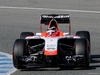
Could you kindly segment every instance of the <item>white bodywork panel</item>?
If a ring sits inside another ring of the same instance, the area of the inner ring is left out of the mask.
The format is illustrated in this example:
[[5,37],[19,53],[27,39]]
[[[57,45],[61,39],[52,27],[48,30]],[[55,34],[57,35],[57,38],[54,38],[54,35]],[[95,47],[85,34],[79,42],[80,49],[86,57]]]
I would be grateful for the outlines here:
[[49,38],[44,38],[45,42],[45,50],[51,51],[52,50],[57,50],[58,40],[60,38],[53,38],[47,37]]
[[79,38],[81,37],[77,36],[69,35],[69,33],[64,33],[64,36],[52,37],[43,37],[42,38],[41,33],[36,33],[36,36],[30,36],[25,38],[28,39],[44,39],[45,43],[45,45],[44,49],[48,51],[53,51],[57,50],[58,42],[59,39],[62,38],[76,38],[74,39]]

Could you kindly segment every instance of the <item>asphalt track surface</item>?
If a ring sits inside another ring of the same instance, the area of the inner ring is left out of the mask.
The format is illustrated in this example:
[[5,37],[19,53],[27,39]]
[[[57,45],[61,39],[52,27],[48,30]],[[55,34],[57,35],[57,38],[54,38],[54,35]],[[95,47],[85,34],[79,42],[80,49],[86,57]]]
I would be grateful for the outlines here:
[[[40,15],[43,14],[49,13],[50,14],[55,14],[59,13],[70,14],[72,27],[72,34],[75,34],[76,31],[83,30],[87,30],[90,32],[91,36],[91,50],[92,60],[91,64],[89,68],[81,69],[76,69],[72,70],[68,69],[69,70],[63,69],[65,70],[59,70],[58,68],[50,69],[52,68],[40,69],[20,70],[18,70],[11,75],[100,75],[100,0],[0,0],[0,50],[1,52],[5,52],[9,54],[12,54],[12,49],[15,39],[19,38],[20,33],[24,31],[30,31],[35,32],[33,33],[39,32],[39,27]],[[66,28],[63,28],[63,30],[66,30]]]

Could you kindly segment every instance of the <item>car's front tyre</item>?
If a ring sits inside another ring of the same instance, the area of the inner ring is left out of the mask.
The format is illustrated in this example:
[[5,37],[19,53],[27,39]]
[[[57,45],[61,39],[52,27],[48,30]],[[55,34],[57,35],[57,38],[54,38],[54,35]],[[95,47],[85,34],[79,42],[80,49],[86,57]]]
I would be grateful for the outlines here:
[[83,61],[80,63],[78,63],[84,66],[88,67],[90,64],[89,59],[90,61],[88,48],[87,40],[85,39],[77,39],[75,42],[75,55],[82,55],[83,57]]
[[22,39],[17,39],[14,44],[13,49],[13,54],[12,52],[13,58],[13,64],[15,68],[20,69],[25,69],[26,68],[25,64],[26,65],[24,61],[23,63],[20,59],[19,61],[20,57],[21,57],[27,54],[26,51],[27,53],[27,44],[26,40]]

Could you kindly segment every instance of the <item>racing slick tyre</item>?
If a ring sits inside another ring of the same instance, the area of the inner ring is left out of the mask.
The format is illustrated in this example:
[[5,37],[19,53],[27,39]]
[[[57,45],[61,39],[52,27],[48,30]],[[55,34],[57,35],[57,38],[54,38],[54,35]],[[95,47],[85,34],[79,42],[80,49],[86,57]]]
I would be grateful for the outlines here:
[[89,60],[90,59],[89,56],[89,52],[87,46],[88,46],[87,41],[86,39],[77,39],[75,42],[75,55],[77,56],[78,55],[82,55],[83,56],[83,60],[79,63],[81,66],[88,67],[90,63]]
[[81,36],[79,37],[84,38],[88,40],[88,46],[89,58],[89,62],[91,62],[91,44],[90,35],[89,31],[77,31],[76,34],[76,36]]
[[77,33],[76,31],[76,36],[81,36],[79,37],[84,38],[88,39],[88,40],[90,44],[90,35],[89,31],[78,31]]
[[13,49],[13,55],[12,53],[13,57],[13,64],[15,68],[20,69],[25,69],[26,68],[25,64],[26,63],[20,60],[19,61],[19,57],[21,57],[25,55],[26,55],[27,50],[26,52],[27,48],[27,45],[26,47],[27,43],[26,40],[22,39],[17,39],[14,44]]
[[28,36],[34,36],[34,33],[32,32],[22,32],[20,35],[20,39],[24,39]]

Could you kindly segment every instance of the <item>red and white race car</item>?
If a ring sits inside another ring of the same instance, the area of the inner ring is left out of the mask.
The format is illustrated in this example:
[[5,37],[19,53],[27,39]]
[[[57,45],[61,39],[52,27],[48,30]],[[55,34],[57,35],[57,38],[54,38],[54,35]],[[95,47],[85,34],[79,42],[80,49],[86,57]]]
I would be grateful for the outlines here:
[[[90,33],[87,31],[77,31],[75,35],[71,35],[71,29],[70,18],[68,14],[43,14],[42,16],[41,14],[40,24],[40,30],[41,32],[34,35],[34,33],[32,32],[23,32],[20,34],[20,38],[15,41],[13,48],[13,64],[15,68],[20,69],[24,69],[30,67],[54,67],[69,66],[80,67],[84,66],[88,67],[90,63],[91,56],[90,51]],[[59,27],[59,24],[67,24],[69,29],[66,33],[61,31]],[[43,24],[47,26],[47,31],[43,32],[42,31],[42,26]]]

